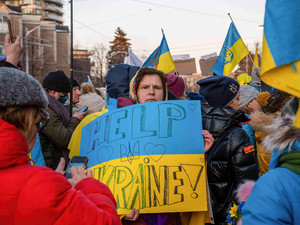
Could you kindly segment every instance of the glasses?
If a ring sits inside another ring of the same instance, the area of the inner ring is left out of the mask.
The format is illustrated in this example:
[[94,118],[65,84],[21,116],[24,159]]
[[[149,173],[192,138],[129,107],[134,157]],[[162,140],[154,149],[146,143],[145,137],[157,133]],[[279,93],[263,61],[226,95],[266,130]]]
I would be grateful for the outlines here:
[[49,116],[46,112],[42,112],[42,110],[40,114],[41,116],[42,117],[39,122],[36,123],[36,126],[39,131],[40,131],[44,128],[45,128],[49,120]]

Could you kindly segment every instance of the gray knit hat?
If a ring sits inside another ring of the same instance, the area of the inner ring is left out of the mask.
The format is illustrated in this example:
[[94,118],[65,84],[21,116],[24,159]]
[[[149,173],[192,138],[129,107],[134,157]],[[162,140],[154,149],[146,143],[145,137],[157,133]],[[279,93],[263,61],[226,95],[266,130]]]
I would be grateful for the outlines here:
[[256,99],[259,94],[259,91],[255,88],[251,86],[247,85],[241,85],[240,88],[240,101],[242,102],[240,106],[238,107],[242,108],[252,101],[254,99]]
[[0,67],[0,107],[21,106],[37,106],[45,108],[48,106],[48,99],[46,94],[44,90],[40,84],[36,79],[20,70],[13,68],[4,67]]

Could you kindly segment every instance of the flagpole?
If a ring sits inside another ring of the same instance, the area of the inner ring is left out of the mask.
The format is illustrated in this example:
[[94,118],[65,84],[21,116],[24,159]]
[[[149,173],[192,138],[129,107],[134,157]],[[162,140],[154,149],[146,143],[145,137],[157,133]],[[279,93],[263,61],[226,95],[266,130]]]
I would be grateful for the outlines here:
[[[238,31],[237,27],[236,27],[234,22],[229,12],[228,15],[232,22],[237,32],[238,32]],[[248,55],[254,66],[256,68],[254,64],[254,62],[251,56],[250,52],[250,50]],[[240,35],[240,34],[239,33],[239,35]],[[247,46],[247,48],[248,48],[248,47]],[[247,71],[246,70],[246,72],[247,72]]]
[[237,29],[233,20],[229,12],[228,15],[232,22],[236,30],[238,31],[238,29]]

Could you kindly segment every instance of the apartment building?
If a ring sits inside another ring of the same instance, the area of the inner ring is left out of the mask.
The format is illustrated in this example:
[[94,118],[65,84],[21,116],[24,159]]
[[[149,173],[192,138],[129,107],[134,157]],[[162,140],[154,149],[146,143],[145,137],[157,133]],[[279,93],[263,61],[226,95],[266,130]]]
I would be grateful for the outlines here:
[[0,55],[5,55],[4,48],[4,37],[8,32],[7,19],[11,20],[13,33],[22,37],[24,52],[21,64],[24,71],[27,71],[40,81],[42,81],[44,77],[48,72],[58,70],[56,69],[63,70],[68,76],[70,73],[70,36],[68,26],[57,25],[57,21],[45,20],[39,15],[35,15],[23,14],[21,8],[23,6],[13,6],[0,3]]
[[1,2],[8,6],[15,7],[20,7],[21,9],[21,13],[24,15],[38,15],[42,18],[40,20],[53,21],[58,25],[64,23],[63,16],[64,13],[63,8],[63,0],[2,0]]

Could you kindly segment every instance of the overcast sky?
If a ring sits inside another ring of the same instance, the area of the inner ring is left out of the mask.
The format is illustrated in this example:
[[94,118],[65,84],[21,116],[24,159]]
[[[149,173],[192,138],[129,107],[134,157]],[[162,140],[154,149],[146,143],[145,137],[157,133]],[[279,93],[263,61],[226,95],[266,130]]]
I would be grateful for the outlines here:
[[[162,38],[161,28],[163,28],[172,55],[189,54],[197,60],[196,65],[201,56],[215,52],[219,54],[231,21],[227,14],[230,13],[240,34],[244,41],[248,46],[249,50],[254,50],[254,42],[262,42],[262,31],[258,26],[263,24],[265,4],[265,0],[159,0],[73,0],[74,32],[74,43],[80,44],[80,48],[91,49],[95,43],[101,43],[109,47],[109,41],[114,40],[114,32],[118,26],[126,33],[132,45],[133,52],[139,57],[148,56],[159,45]],[[64,9],[65,11],[65,24],[70,25],[70,5],[68,1],[65,1]]]

